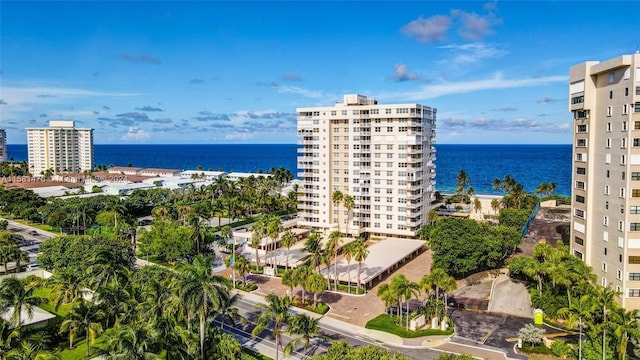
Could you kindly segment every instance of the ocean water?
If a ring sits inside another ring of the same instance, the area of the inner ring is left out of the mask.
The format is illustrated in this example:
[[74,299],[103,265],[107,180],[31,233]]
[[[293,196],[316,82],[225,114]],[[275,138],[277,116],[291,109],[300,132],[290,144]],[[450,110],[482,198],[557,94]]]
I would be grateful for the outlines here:
[[[557,193],[569,197],[571,182],[571,145],[467,145],[437,144],[436,149],[436,189],[445,193],[455,192],[457,173],[463,168],[469,176],[470,184],[478,194],[501,194],[492,187],[493,180],[508,174],[524,185],[526,191],[533,192],[540,183],[554,181],[557,185]],[[275,145],[249,144],[247,145],[94,145],[95,161],[96,165],[107,165],[164,168],[175,169],[195,169],[198,165],[205,169],[246,172],[265,171],[272,167],[284,167],[296,175],[296,144]],[[15,145],[7,145],[8,156],[18,161],[27,160],[27,146]]]

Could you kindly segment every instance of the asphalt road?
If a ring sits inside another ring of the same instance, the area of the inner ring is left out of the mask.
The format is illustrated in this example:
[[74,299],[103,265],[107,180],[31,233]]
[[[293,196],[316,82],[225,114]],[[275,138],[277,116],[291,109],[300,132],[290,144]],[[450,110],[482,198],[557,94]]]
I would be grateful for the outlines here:
[[[404,348],[387,346],[381,343],[352,334],[328,324],[321,324],[319,333],[317,339],[313,342],[313,346],[309,351],[310,354],[316,354],[324,352],[327,348],[331,346],[331,341],[347,341],[351,346],[356,347],[371,345],[389,350],[393,353],[400,352],[404,355],[419,360],[432,360],[443,353],[436,350],[426,349]],[[255,320],[257,313],[254,303],[245,299],[241,299],[237,305],[240,313],[251,322]],[[273,353],[274,341],[270,331],[266,331],[260,336],[264,338],[260,341],[269,344]],[[251,323],[245,326],[239,326],[235,329],[250,334],[253,327]],[[242,337],[235,336],[242,342],[250,340],[244,336]],[[292,339],[286,336],[283,342],[285,344]]]

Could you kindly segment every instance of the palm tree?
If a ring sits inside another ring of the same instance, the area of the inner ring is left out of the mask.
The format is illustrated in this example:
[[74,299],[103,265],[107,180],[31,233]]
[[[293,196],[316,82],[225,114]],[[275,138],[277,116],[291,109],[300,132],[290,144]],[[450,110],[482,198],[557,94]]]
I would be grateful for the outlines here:
[[640,338],[640,309],[634,309],[627,311],[623,308],[615,307],[611,313],[611,317],[614,330],[613,331],[618,340],[617,352],[621,359],[627,359],[627,353],[628,343],[630,338]]
[[[393,277],[391,281],[391,289],[395,295],[399,298],[404,298],[406,306],[407,320],[406,327],[408,330],[409,324],[409,302],[413,296],[418,297],[420,292],[418,284],[407,279],[404,274],[400,274]],[[402,319],[402,315],[400,315],[401,321]]]
[[96,288],[99,288],[109,283],[126,284],[130,277],[131,271],[122,263],[122,259],[116,252],[106,249],[102,249],[95,253],[95,254],[90,260],[90,264],[87,269],[89,277]]
[[312,272],[312,270],[309,266],[305,265],[304,265],[297,267],[294,271],[294,275],[297,280],[297,284],[301,286],[302,290],[301,302],[304,304],[306,300],[306,281]]
[[438,213],[435,209],[431,209],[428,213],[427,216],[427,218],[430,224],[432,225],[436,223],[439,217]]
[[239,293],[231,294],[230,292],[222,293],[219,309],[221,320],[221,330],[224,331],[225,319],[229,319],[234,326],[236,321],[247,322],[239,313],[237,308],[235,307],[241,297]]
[[347,212],[347,217],[346,234],[348,237],[349,233],[349,226],[353,208],[355,207],[355,203],[354,198],[350,195],[345,195],[343,198],[343,203],[344,207]]
[[291,335],[296,335],[300,336],[290,342],[285,348],[285,355],[290,355],[293,351],[294,347],[300,342],[303,342],[303,357],[307,358],[307,350],[310,344],[311,339],[319,332],[319,327],[318,325],[320,318],[313,318],[305,314],[297,314],[291,318],[287,327],[287,332]]
[[579,328],[579,355],[578,360],[582,360],[582,336],[584,327],[592,317],[593,307],[593,303],[588,295],[583,295],[582,297],[575,299],[571,302],[569,307],[562,308],[558,310],[558,315],[567,319],[567,326],[572,327],[577,324]]
[[11,310],[10,324],[18,330],[22,327],[23,320],[21,316],[22,311],[25,311],[30,320],[33,316],[34,307],[43,303],[45,299],[33,295],[34,289],[37,283],[29,283],[25,280],[10,277],[3,280],[0,284],[0,313]]
[[482,204],[479,198],[476,197],[474,200],[474,210],[477,212],[481,211],[482,207]]
[[281,238],[282,246],[286,247],[287,249],[286,262],[286,269],[289,269],[289,257],[290,249],[297,241],[296,235],[289,229],[283,233],[283,234]]
[[318,231],[313,231],[307,239],[302,250],[309,254],[303,258],[303,261],[309,261],[318,273],[320,270],[320,265],[324,256],[324,250],[321,245],[321,235]]
[[345,245],[343,249],[343,253],[344,257],[347,262],[348,266],[347,265],[348,285],[348,292],[350,295],[351,283],[351,272],[350,263],[354,256],[354,253],[355,243],[350,243],[346,245]]
[[497,213],[500,207],[500,201],[497,199],[492,199],[491,204],[491,208],[495,211],[493,212],[497,214]]
[[253,231],[251,239],[251,245],[255,250],[256,262],[256,266],[260,268],[260,261],[258,249],[262,242],[262,237],[260,233],[254,227],[255,223],[250,227],[254,230]]
[[242,279],[243,283],[246,284],[246,274],[250,272],[251,270],[251,265],[247,258],[243,255],[242,254],[238,254],[234,263],[234,266],[237,271]]
[[313,303],[314,309],[317,308],[317,302],[318,296],[322,294],[326,290],[326,285],[325,280],[323,276],[317,273],[311,273],[307,278],[305,282],[306,288],[308,290],[314,294],[314,299],[313,297],[314,305]]
[[607,315],[610,309],[614,307],[614,303],[617,292],[613,290],[609,285],[605,287],[599,287],[595,298],[596,306],[602,307],[602,328],[603,332],[602,345],[602,356],[603,360],[605,360],[606,352],[606,329],[608,325],[607,322]]
[[390,306],[396,304],[397,298],[395,294],[393,292],[390,285],[388,283],[384,283],[379,286],[376,295],[383,301],[385,308],[385,313],[387,313]]
[[114,329],[114,332],[107,337],[106,344],[108,354],[105,358],[108,360],[130,359],[135,360],[145,360],[160,359],[159,356],[150,351],[153,345],[153,340],[157,335],[153,327],[148,324],[135,324],[131,325],[127,324]]
[[340,231],[340,219],[339,206],[341,202],[342,202],[344,198],[344,194],[339,190],[335,190],[332,194],[332,201],[334,205],[338,211],[338,231]]
[[[273,253],[277,248],[277,240],[281,230],[282,222],[280,218],[276,216],[269,215],[268,220],[266,226],[266,230],[265,234],[271,239],[272,249]],[[277,258],[273,257],[273,265],[274,273],[276,273],[277,267]]]
[[469,184],[470,178],[469,180],[469,176],[467,173],[464,169],[462,169],[457,173],[456,177],[456,181],[458,190],[457,192],[463,202],[465,200],[464,196],[466,196],[466,188]]
[[54,273],[53,276],[46,280],[51,289],[51,293],[53,297],[54,308],[57,310],[61,304],[68,304],[82,298],[89,291],[82,287],[84,276],[82,276],[81,272],[71,268],[61,268]]
[[354,259],[358,262],[357,283],[357,294],[359,290],[361,280],[360,279],[362,271],[362,264],[368,256],[370,252],[368,248],[368,244],[366,242],[363,238],[359,238],[354,242],[353,249],[353,253]]
[[330,233],[325,248],[326,252],[333,255],[334,275],[334,287],[337,292],[338,289],[338,276],[337,259],[338,251],[342,242],[342,233],[337,230]]
[[257,304],[256,307],[260,312],[256,320],[256,325],[251,334],[256,337],[259,334],[273,322],[273,328],[272,332],[275,339],[276,360],[279,360],[279,348],[281,347],[282,325],[288,321],[289,317],[289,312],[292,304],[290,297],[283,297],[281,298],[274,294],[270,294],[265,297],[266,304]]
[[178,266],[179,275],[174,286],[177,290],[179,297],[186,306],[191,311],[198,314],[199,319],[200,341],[200,354],[202,359],[204,359],[206,324],[206,318],[209,313],[210,307],[219,308],[222,296],[229,291],[230,285],[228,281],[222,276],[212,275],[212,260],[199,255],[194,258],[193,264],[181,263]]
[[297,284],[297,280],[298,280],[295,275],[295,273],[293,269],[286,269],[282,275],[281,279],[281,283],[284,285],[289,287],[289,297],[293,298],[293,290],[294,288]]
[[96,337],[102,333],[103,329],[100,323],[102,312],[100,311],[95,311],[95,308],[87,303],[82,301],[76,303],[72,308],[65,320],[61,323],[60,334],[69,332],[69,349],[73,349],[73,341],[76,335],[83,333],[85,333],[86,347],[86,357],[90,357],[90,348],[95,342]]

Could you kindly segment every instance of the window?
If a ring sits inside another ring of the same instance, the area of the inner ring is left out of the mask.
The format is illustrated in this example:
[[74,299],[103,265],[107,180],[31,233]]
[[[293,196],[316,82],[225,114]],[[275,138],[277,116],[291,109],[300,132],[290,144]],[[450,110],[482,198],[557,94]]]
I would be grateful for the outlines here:
[[623,115],[627,115],[628,113],[628,104],[623,104],[622,113]]
[[577,125],[576,133],[586,133],[588,131],[588,127],[585,123],[585,125]]
[[625,198],[625,190],[624,188],[620,188],[619,191],[619,197],[621,198]]
[[582,238],[576,237],[575,236],[574,242],[581,246],[584,245],[584,240]]
[[610,189],[609,185],[605,185],[604,188],[604,193],[605,195],[609,195],[610,193]]
[[583,260],[583,254],[580,252],[576,250],[574,250],[574,256],[582,260]]
[[622,138],[621,141],[621,148],[623,149],[627,147],[626,138]]
[[631,281],[640,281],[640,273],[636,272],[631,272],[629,273],[628,274],[628,280]]
[[605,209],[609,209],[609,201],[605,201]]
[[634,105],[634,113],[640,113],[640,102],[636,102]]
[[624,221],[620,221],[622,220],[618,221],[618,229],[619,231],[623,231],[624,229]]
[[582,167],[578,167],[576,170],[576,173],[580,175],[585,175],[586,173],[586,169]]
[[584,219],[584,211],[580,209],[576,209],[578,208],[574,209],[574,214],[576,217]]
[[630,206],[630,214],[640,214],[640,206]]
[[640,297],[640,289],[628,289],[628,297]]
[[584,101],[584,96],[582,95],[580,96],[578,96],[572,97],[571,102],[572,104],[576,104],[583,103]]
[[585,201],[585,197],[580,195],[576,195],[575,197],[575,201],[579,203],[584,203]]
[[640,189],[633,189],[632,192],[632,197],[640,197]]
[[606,130],[607,132],[611,132],[612,130],[612,125],[609,121],[606,125]]
[[640,223],[634,222],[636,223],[630,223],[630,231],[640,231]]
[[625,165],[626,163],[626,155],[622,154],[624,155],[620,155],[620,163],[621,165]]
[[631,175],[631,180],[640,180],[640,172],[632,172]]
[[622,131],[627,131],[627,123],[628,122],[624,121],[622,123],[621,129],[622,127]]
[[607,264],[608,263],[604,262],[603,261],[602,266],[601,268],[603,272],[607,272]]
[[[608,226],[608,218],[609,217],[605,216],[603,218],[603,226]],[[640,222],[639,224],[639,230],[640,228]]]
[[587,139],[577,139],[576,142],[576,146],[579,147],[586,147],[587,145]]
[[628,263],[636,265],[636,264],[640,264],[640,256],[629,256],[628,259]]
[[613,97],[613,91],[609,91],[609,99],[612,99]]
[[614,72],[610,72],[608,75],[608,83],[613,83],[615,80],[615,74]]
[[576,161],[585,162],[587,161],[587,154],[585,153],[576,153]]
[[616,278],[619,280],[623,279],[622,278],[622,270],[618,269],[616,271]]
[[605,140],[605,148],[610,148],[611,146],[611,140],[612,139],[608,138],[606,139]]

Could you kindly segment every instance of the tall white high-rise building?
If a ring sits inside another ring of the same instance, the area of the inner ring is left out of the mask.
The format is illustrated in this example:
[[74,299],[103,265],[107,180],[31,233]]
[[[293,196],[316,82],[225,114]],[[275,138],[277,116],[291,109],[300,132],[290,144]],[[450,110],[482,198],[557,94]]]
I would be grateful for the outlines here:
[[[337,230],[355,235],[386,236],[405,238],[415,238],[421,226],[427,222],[427,214],[435,199],[435,144],[436,108],[412,103],[383,105],[362,95],[350,94],[344,96],[344,101],[328,107],[305,107],[297,109],[298,137],[298,177],[303,180],[299,188],[298,206],[301,225],[328,231]],[[338,189],[345,196],[353,198],[353,209],[345,208],[345,202],[334,203],[331,198]]]
[[640,308],[640,54],[620,56],[603,62],[589,61],[570,67],[569,108],[574,118],[573,139],[571,248],[574,255],[582,259],[593,268],[601,285],[610,286],[621,293],[617,300],[627,309]]
[[0,129],[0,162],[3,162],[7,160],[6,140],[6,133],[5,129]]
[[49,170],[55,173],[66,172],[80,172],[93,169],[93,129],[87,128],[74,128],[74,121],[53,120],[49,122],[49,128],[27,128],[28,160],[30,173],[34,176],[41,176]]

